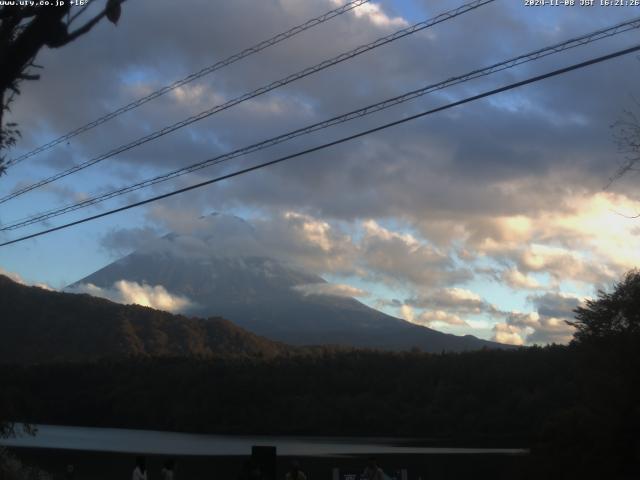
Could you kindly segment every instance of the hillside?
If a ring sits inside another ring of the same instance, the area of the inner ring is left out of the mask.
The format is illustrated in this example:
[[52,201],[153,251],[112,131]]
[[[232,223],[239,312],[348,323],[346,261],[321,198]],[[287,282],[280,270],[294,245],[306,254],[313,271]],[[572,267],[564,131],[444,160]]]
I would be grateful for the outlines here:
[[[71,290],[90,284],[108,290],[117,282],[123,280],[141,285],[161,286],[174,295],[178,295],[192,301],[180,313],[202,317],[221,316],[256,334],[294,345],[310,345],[329,344],[349,347],[394,350],[419,349],[426,352],[465,351],[487,348],[510,348],[505,345],[480,339],[471,335],[461,336],[448,334],[394,317],[370,307],[352,297],[328,294],[310,293],[307,289],[317,292],[328,283],[319,275],[299,268],[285,259],[272,257],[266,252],[233,251],[221,247],[214,228],[222,222],[231,222],[238,233],[235,238],[238,243],[247,242],[255,233],[242,219],[217,217],[202,219],[212,224],[212,233],[197,236],[170,234],[157,240],[152,247],[136,251],[117,260],[71,285]],[[193,245],[199,245],[200,250],[194,250]]]
[[58,361],[84,361],[105,358],[167,356],[207,357],[224,356],[253,356],[272,357],[288,351],[289,347],[260,337],[246,331],[227,320],[220,318],[196,319],[135,305],[122,305],[84,294],[62,293],[21,285],[0,274],[0,363],[36,363]]

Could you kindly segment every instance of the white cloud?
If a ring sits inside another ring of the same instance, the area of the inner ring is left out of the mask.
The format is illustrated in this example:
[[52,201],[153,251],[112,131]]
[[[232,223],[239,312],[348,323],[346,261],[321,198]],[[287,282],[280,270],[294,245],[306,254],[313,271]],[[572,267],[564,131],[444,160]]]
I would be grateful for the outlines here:
[[[379,4],[372,2],[364,4],[353,10],[353,12],[357,18],[365,18],[375,25],[380,27],[387,28],[392,27],[399,28],[404,26],[408,26],[408,22],[401,17],[390,17],[385,13]],[[345,4],[346,0],[331,0],[332,3],[337,6]]]
[[318,220],[306,215],[291,211],[284,214],[284,218],[292,223],[299,231],[307,243],[318,247],[325,252],[332,250],[333,244],[330,233],[332,229],[327,222]]
[[424,311],[413,320],[413,323],[428,326],[448,325],[459,326],[470,326],[468,323],[457,315],[443,310],[437,310],[435,311]]
[[122,304],[136,304],[170,312],[186,311],[193,303],[187,298],[169,293],[163,286],[159,285],[152,286],[124,280],[119,280],[109,289],[99,287],[90,283],[82,284],[67,290],[72,293],[86,293],[90,295],[107,299]]
[[294,289],[306,295],[322,295],[348,297],[365,297],[369,295],[369,293],[361,289],[345,284],[319,283],[314,283],[312,284],[307,284],[295,286]]
[[511,325],[500,323],[494,325],[493,330],[494,333],[492,339],[497,342],[506,344],[515,345],[524,345],[524,341],[521,335],[523,331],[519,328]]
[[467,289],[455,287],[453,288],[444,288],[435,290],[429,293],[405,300],[412,307],[428,309],[434,311],[445,311],[451,314],[462,315],[478,315],[483,313],[493,316],[501,316],[505,314],[497,307],[489,303],[476,293]]
[[541,288],[542,286],[536,279],[528,275],[524,274],[515,268],[510,268],[502,272],[501,278],[504,283],[510,287],[514,289],[526,289],[533,290]]
[[13,281],[22,285],[29,286],[33,286],[41,288],[45,290],[54,291],[54,289],[45,283],[39,282],[30,284],[23,279],[18,273],[10,272],[0,267],[0,275],[6,276]]
[[0,275],[3,275],[15,282],[24,285],[26,285],[26,283],[19,274],[11,272],[8,271],[0,267]]
[[463,310],[470,313],[478,313],[484,309],[485,303],[479,295],[467,289],[453,287],[455,288],[444,288],[436,290],[426,295],[423,295],[407,300],[412,306],[422,308]]
[[[511,264],[502,271],[500,280],[515,288],[530,289],[544,288],[529,273],[548,274],[556,286],[566,280],[599,287],[618,278],[622,273],[640,263],[640,253],[633,247],[640,239],[640,233],[634,220],[622,215],[640,211],[640,203],[624,195],[601,192],[593,194],[571,191],[558,196],[554,204],[530,213],[499,217],[486,217],[463,223],[468,248],[484,256]],[[521,191],[522,196],[528,195]]]

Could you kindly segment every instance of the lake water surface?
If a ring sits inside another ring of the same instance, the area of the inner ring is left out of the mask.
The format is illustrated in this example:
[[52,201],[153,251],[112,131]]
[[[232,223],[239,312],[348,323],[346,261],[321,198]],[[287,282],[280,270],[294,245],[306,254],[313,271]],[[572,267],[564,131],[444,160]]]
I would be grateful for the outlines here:
[[505,454],[527,454],[527,450],[519,449],[445,448],[421,447],[403,445],[404,441],[396,439],[371,438],[256,436],[207,435],[141,430],[40,425],[35,436],[21,436],[9,439],[0,439],[0,445],[15,447],[63,449],[104,452],[115,452],[172,455],[205,455],[210,456],[249,455],[253,445],[269,445],[276,446],[279,455],[292,456],[324,456],[370,454]]

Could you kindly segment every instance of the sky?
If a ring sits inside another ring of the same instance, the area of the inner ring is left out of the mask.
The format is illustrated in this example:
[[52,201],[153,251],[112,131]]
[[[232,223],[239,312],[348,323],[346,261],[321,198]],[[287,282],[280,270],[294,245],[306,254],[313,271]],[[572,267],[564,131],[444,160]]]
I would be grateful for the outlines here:
[[[331,282],[326,294],[346,294],[392,315],[442,331],[525,345],[569,342],[573,309],[638,265],[640,227],[637,179],[633,173],[604,188],[626,156],[616,143],[612,124],[638,109],[640,57],[630,55],[461,106],[176,197],[0,249],[0,270],[28,282],[60,289],[169,231],[188,233],[197,227],[200,216],[216,212],[241,218],[254,227],[261,244]],[[498,0],[475,10],[258,97],[0,205],[0,220],[3,224],[228,152],[243,146],[640,15],[640,7],[526,6],[524,1]],[[129,0],[117,27],[105,21],[79,40],[63,48],[40,51],[41,81],[24,83],[8,119],[18,123],[23,136],[8,157],[15,157],[148,93],[344,3],[337,0],[185,0]],[[373,0],[352,11],[196,81],[10,168],[0,180],[1,196],[171,124],[339,54],[462,4],[451,0]],[[491,89],[639,43],[640,33],[636,30],[446,89],[341,126],[334,127],[83,210],[20,230],[0,233],[1,242],[327,142]],[[172,295],[160,285],[141,286],[147,298]]]

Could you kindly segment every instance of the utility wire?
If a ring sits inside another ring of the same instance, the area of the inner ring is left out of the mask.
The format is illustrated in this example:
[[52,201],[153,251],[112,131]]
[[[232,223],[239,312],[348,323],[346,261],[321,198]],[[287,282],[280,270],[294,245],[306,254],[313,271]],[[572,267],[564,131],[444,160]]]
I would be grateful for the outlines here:
[[365,136],[395,126],[432,114],[533,83],[606,61],[635,52],[640,50],[640,44],[602,56],[536,76],[479,94],[426,111],[413,115],[330,142],[326,143],[289,155],[243,169],[167,193],[75,221],[8,241],[0,243],[0,247],[6,246],[94,220],[193,190],[289,160],[315,152]]
[[0,198],[0,204],[84,169],[104,160],[153,140],[246,101],[345,61],[360,55],[364,53],[435,25],[452,19],[486,4],[491,3],[496,0],[475,0],[456,8],[448,11],[430,19],[400,30],[392,34],[378,39],[368,44],[361,46],[291,75],[233,99],[147,135],[127,144],[118,147],[104,154],[81,163],[64,171],[17,190]]
[[432,92],[504,70],[573,48],[617,35],[630,30],[640,28],[640,16],[635,19],[621,23],[543,48],[461,75],[453,77],[441,82],[427,86],[311,125],[220,155],[140,182],[61,207],[38,213],[12,222],[0,228],[0,231],[15,230],[74,211],[181,176],[211,166],[282,143],[301,136],[374,113],[420,97]]
[[283,32],[216,63],[187,76],[117,109],[97,119],[48,142],[35,149],[8,161],[6,167],[14,165],[94,128],[122,114],[138,107],[169,92],[254,54],[266,49],[351,10],[370,1],[371,0],[354,0],[338,8],[332,10]]

